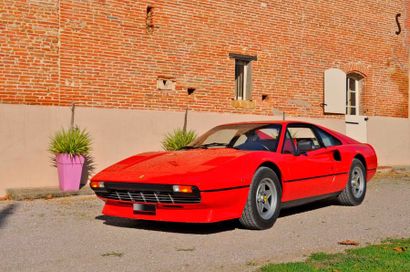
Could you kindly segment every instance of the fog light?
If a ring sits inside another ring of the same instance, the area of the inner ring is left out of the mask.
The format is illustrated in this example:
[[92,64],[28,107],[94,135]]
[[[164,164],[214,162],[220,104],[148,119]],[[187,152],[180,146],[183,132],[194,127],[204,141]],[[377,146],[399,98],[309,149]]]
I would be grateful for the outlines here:
[[90,183],[90,187],[95,189],[100,188],[104,188],[104,182],[98,181],[93,181]]
[[174,192],[185,193],[192,193],[192,186],[178,185],[173,185],[173,190]]

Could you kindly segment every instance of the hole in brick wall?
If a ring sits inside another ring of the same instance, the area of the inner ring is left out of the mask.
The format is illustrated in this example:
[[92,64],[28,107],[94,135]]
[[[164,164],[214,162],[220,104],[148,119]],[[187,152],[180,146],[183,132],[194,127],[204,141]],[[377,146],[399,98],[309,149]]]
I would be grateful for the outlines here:
[[262,101],[264,101],[268,99],[268,95],[264,94],[261,96]]
[[157,89],[160,90],[175,90],[176,86],[176,83],[174,79],[164,78],[158,78],[157,81]]
[[151,6],[147,6],[146,13],[146,28],[148,33],[152,33],[154,28],[153,19],[153,7]]
[[194,94],[193,93],[197,90],[195,88],[188,88],[187,91],[188,95]]

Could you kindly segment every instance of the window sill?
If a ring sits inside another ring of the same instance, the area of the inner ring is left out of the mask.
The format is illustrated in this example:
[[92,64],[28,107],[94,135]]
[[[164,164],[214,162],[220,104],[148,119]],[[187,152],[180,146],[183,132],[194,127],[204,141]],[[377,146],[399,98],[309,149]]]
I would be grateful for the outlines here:
[[255,108],[255,102],[250,100],[232,100],[231,102],[231,106],[235,108],[238,108],[251,109]]

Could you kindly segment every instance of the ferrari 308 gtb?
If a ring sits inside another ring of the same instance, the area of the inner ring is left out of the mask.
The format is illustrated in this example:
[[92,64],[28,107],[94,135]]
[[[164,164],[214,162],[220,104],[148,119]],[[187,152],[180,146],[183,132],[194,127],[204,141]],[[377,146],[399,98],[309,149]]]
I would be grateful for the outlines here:
[[371,145],[358,142],[344,135],[326,128],[308,123],[291,121],[266,121],[229,124],[215,127],[181,150],[170,152],[154,152],[138,154],[113,165],[94,176],[91,182],[91,187],[104,202],[103,215],[135,219],[180,222],[207,223],[238,218],[242,225],[251,229],[265,229],[272,226],[283,208],[299,205],[321,199],[334,198],[341,204],[353,206],[362,203],[366,193],[366,183],[374,176],[377,166],[377,157]]

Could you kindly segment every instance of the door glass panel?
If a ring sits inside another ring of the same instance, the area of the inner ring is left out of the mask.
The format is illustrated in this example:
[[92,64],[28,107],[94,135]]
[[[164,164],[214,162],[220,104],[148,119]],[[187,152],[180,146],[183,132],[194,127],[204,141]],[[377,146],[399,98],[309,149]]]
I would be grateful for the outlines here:
[[314,133],[311,128],[305,127],[289,127],[288,130],[296,146],[298,152],[307,152],[313,150],[318,149],[321,147]]

